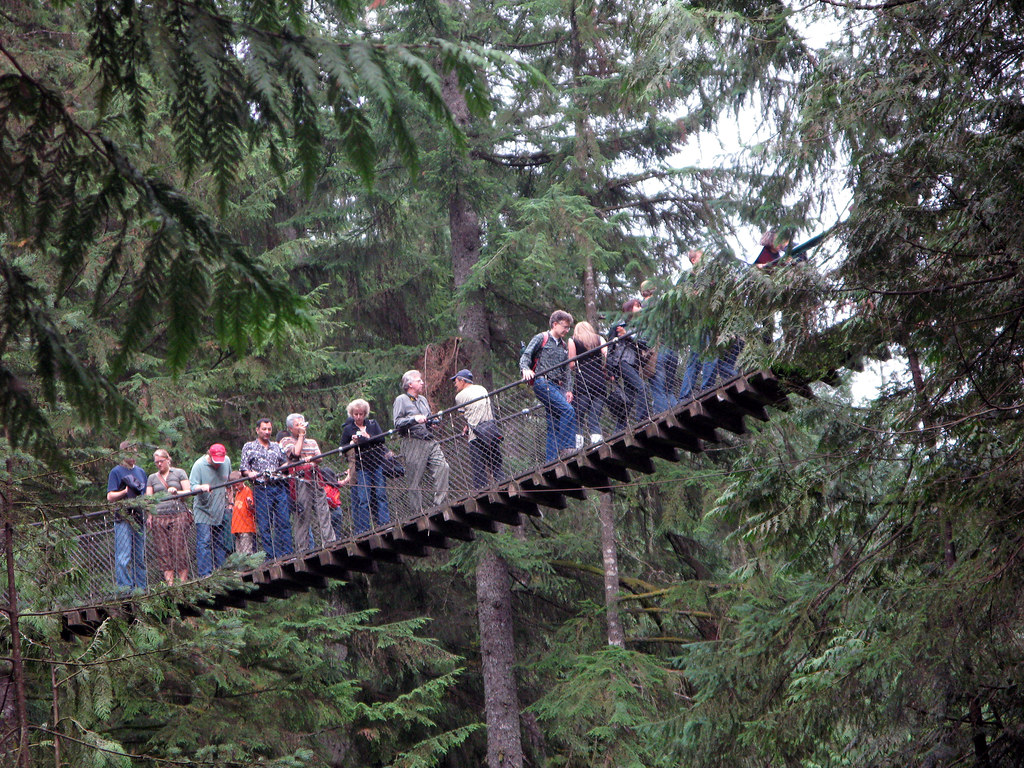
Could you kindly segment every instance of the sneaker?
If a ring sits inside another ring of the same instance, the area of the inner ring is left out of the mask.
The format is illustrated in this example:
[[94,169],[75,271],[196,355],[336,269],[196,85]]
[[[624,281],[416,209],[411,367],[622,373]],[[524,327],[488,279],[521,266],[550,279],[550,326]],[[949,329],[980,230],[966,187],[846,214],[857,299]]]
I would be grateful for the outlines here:
[[590,438],[591,444],[595,445],[600,443],[603,441],[603,437],[601,433],[591,433]]
[[575,442],[577,450],[583,446],[584,442],[584,436],[578,433],[575,437]]

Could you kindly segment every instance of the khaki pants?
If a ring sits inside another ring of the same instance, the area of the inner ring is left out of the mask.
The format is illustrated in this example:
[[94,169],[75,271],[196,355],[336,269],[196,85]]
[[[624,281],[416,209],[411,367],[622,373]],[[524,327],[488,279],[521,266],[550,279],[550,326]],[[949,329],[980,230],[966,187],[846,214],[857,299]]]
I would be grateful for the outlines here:
[[294,481],[296,486],[295,504],[292,515],[292,535],[293,545],[296,552],[307,550],[310,546],[309,536],[311,526],[314,526],[314,548],[321,547],[334,539],[328,503],[323,487],[314,480],[306,479],[302,476],[297,476]]
[[419,512],[422,508],[421,483],[425,474],[429,470],[433,483],[433,506],[441,506],[447,502],[449,478],[449,467],[440,448],[436,442],[411,438],[402,438],[402,452],[406,467],[407,497],[411,512]]
[[247,555],[255,554],[256,550],[256,533],[234,533],[235,551]]

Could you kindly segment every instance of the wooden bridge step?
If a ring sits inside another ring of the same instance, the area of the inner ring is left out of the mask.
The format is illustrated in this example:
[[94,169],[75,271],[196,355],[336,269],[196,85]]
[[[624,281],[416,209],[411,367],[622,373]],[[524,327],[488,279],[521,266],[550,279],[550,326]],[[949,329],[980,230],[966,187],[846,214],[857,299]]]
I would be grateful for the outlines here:
[[471,541],[475,539],[474,527],[460,514],[450,508],[446,508],[431,515],[429,520],[438,525],[441,531],[450,537],[465,541]]
[[590,450],[585,454],[576,457],[575,460],[580,467],[582,476],[592,475],[602,483],[588,484],[592,487],[607,487],[609,477],[622,482],[628,482],[630,478],[628,469],[618,461],[611,458],[606,459],[602,457],[600,450],[601,444]]
[[[429,554],[425,542],[426,538],[425,534],[422,538],[414,527],[411,533],[407,533],[402,525],[395,525],[388,531],[383,533],[385,540],[390,540],[391,544],[400,555],[415,557],[425,557]],[[446,540],[442,535],[438,540],[437,548],[447,548]]]
[[512,481],[509,486],[509,494],[511,498],[520,499],[526,502],[551,508],[561,510],[567,507],[565,496],[560,492],[538,486],[532,481],[532,476],[528,476],[519,481]]
[[606,462],[612,461],[616,462],[622,466],[644,474],[650,474],[654,472],[654,466],[649,456],[630,450],[626,443],[624,434],[620,434],[613,437],[598,447],[598,455]]

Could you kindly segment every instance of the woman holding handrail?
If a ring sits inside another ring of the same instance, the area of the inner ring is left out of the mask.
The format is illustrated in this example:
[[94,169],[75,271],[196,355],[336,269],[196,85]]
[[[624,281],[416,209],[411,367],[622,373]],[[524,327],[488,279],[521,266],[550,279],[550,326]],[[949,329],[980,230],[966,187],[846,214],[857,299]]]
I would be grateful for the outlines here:
[[351,486],[353,530],[356,534],[367,532],[371,525],[371,515],[376,526],[387,524],[390,520],[383,467],[386,450],[383,439],[373,440],[384,432],[375,420],[369,418],[370,406],[365,399],[358,398],[349,403],[346,409],[349,417],[343,427],[341,444],[357,446],[348,451],[349,464],[346,476],[338,484]]
[[192,514],[182,499],[176,498],[180,494],[188,493],[191,489],[188,477],[184,470],[171,466],[171,455],[164,449],[157,449],[153,455],[158,471],[148,476],[146,496],[161,494],[165,497],[148,512],[146,524],[151,531],[158,565],[167,584],[173,586],[176,575],[181,583],[188,579],[188,554],[187,533],[192,523]]
[[574,396],[573,403],[577,418],[579,435],[590,434],[590,443],[595,444],[603,440],[600,422],[600,418],[605,403],[607,379],[605,363],[609,348],[603,346],[606,340],[599,335],[588,321],[582,321],[577,323],[573,332],[574,348],[569,358],[576,363],[573,392]]

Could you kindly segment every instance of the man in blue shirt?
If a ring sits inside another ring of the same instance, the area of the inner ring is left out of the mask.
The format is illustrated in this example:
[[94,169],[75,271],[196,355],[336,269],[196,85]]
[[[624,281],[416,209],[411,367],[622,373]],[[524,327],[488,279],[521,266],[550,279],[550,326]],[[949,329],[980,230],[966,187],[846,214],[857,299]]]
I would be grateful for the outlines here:
[[[114,513],[115,582],[120,589],[145,591],[147,584],[147,575],[145,559],[145,531],[143,525],[143,506],[138,507],[124,506]],[[121,462],[110,471],[108,478],[107,501],[112,502],[135,498],[144,495],[148,477],[144,470],[136,465],[137,445],[127,440],[120,443]]]

